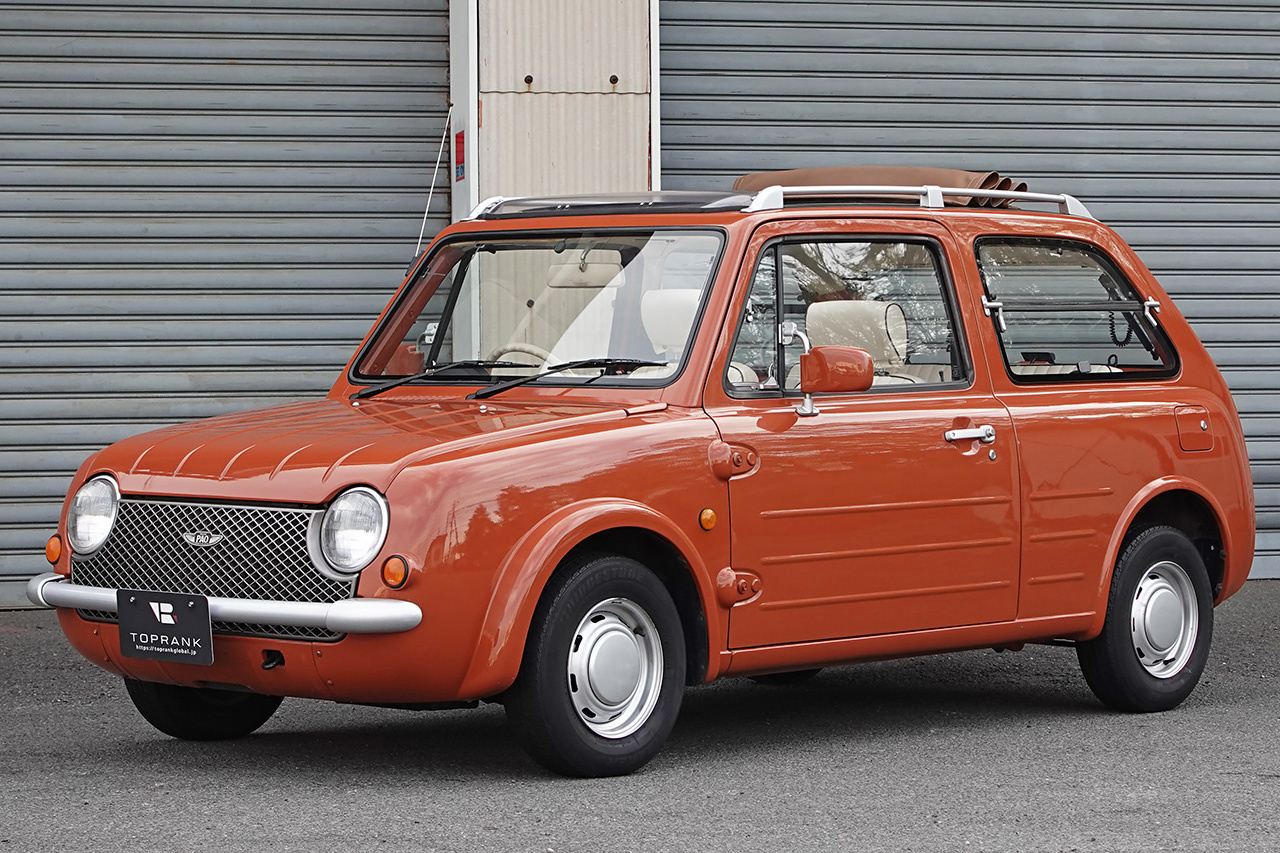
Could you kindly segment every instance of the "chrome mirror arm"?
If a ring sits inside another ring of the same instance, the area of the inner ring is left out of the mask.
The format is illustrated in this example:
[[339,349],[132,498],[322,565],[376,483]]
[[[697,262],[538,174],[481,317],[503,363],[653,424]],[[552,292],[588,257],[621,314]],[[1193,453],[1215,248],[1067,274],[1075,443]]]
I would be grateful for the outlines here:
[[[804,353],[808,354],[812,348],[810,340],[804,333],[799,331],[798,326],[794,321],[786,321],[778,326],[778,343],[784,346],[790,345],[794,339],[799,338],[804,348]],[[815,405],[811,393],[804,392],[802,402],[794,409],[800,417],[810,417],[818,415],[820,411]]]

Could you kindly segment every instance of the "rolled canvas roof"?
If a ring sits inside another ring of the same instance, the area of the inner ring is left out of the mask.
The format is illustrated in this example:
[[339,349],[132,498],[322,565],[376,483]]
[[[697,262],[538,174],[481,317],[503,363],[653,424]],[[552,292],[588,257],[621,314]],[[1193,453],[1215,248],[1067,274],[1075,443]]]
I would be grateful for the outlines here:
[[[932,185],[942,187],[1026,192],[1028,188],[1025,182],[1017,181],[993,171],[980,172],[924,167],[849,166],[845,167],[824,167],[753,173],[741,176],[734,181],[733,189],[753,192],[775,185],[796,187],[811,186],[915,186]],[[962,196],[946,197],[946,203],[951,205],[996,208],[1010,206],[1010,199],[973,198]]]

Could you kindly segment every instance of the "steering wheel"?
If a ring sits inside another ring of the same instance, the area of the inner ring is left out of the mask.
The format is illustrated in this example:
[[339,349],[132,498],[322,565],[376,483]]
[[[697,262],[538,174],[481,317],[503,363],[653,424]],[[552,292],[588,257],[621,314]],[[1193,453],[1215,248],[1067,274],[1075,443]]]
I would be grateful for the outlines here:
[[491,361],[498,360],[504,355],[511,353],[519,353],[537,358],[540,363],[544,363],[551,358],[551,352],[532,344],[520,342],[511,342],[497,347],[489,353],[487,360]]

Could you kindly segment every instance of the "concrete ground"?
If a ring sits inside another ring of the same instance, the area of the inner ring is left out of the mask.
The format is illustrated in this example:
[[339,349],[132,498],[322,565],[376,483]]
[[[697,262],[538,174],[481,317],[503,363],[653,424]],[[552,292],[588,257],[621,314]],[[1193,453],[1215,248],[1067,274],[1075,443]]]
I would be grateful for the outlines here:
[[682,716],[662,755],[633,777],[575,781],[548,775],[524,756],[507,730],[501,707],[424,714],[292,700],[254,737],[211,745],[174,741],[152,730],[133,710],[119,681],[85,662],[69,648],[48,611],[0,614],[0,851],[326,851],[349,850],[547,851],[712,850],[755,851],[1031,851],[1280,850],[1280,581],[1254,581],[1218,610],[1211,662],[1196,693],[1173,713],[1136,716],[1107,712],[1091,696],[1069,648],[1030,647],[1019,653],[973,652],[828,670],[802,687],[764,687],[739,678],[688,691]]

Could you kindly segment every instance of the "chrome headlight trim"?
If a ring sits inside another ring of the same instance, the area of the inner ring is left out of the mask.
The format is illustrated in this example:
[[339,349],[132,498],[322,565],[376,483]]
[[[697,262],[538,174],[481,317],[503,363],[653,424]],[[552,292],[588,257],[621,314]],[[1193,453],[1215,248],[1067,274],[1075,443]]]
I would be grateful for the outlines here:
[[[356,486],[343,491],[328,506],[316,527],[318,551],[323,559],[325,567],[341,576],[348,577],[361,571],[373,562],[385,543],[389,524],[389,506],[385,498],[375,490],[366,486]],[[348,504],[354,500],[364,503],[365,510],[372,506],[376,513],[376,524],[365,530],[357,530],[357,534],[362,533],[369,538],[363,549],[344,560],[337,558],[331,545],[330,534],[340,515],[349,508]]]
[[[66,527],[67,541],[76,555],[85,556],[96,552],[109,538],[118,515],[120,499],[119,487],[111,475],[101,474],[87,480],[73,495],[68,508]],[[83,510],[79,508],[82,496],[88,497],[86,492],[91,489],[98,492],[104,484],[110,491],[104,497],[109,500],[109,512],[98,516],[106,518],[105,529],[95,534],[97,541],[83,539],[76,534]]]

